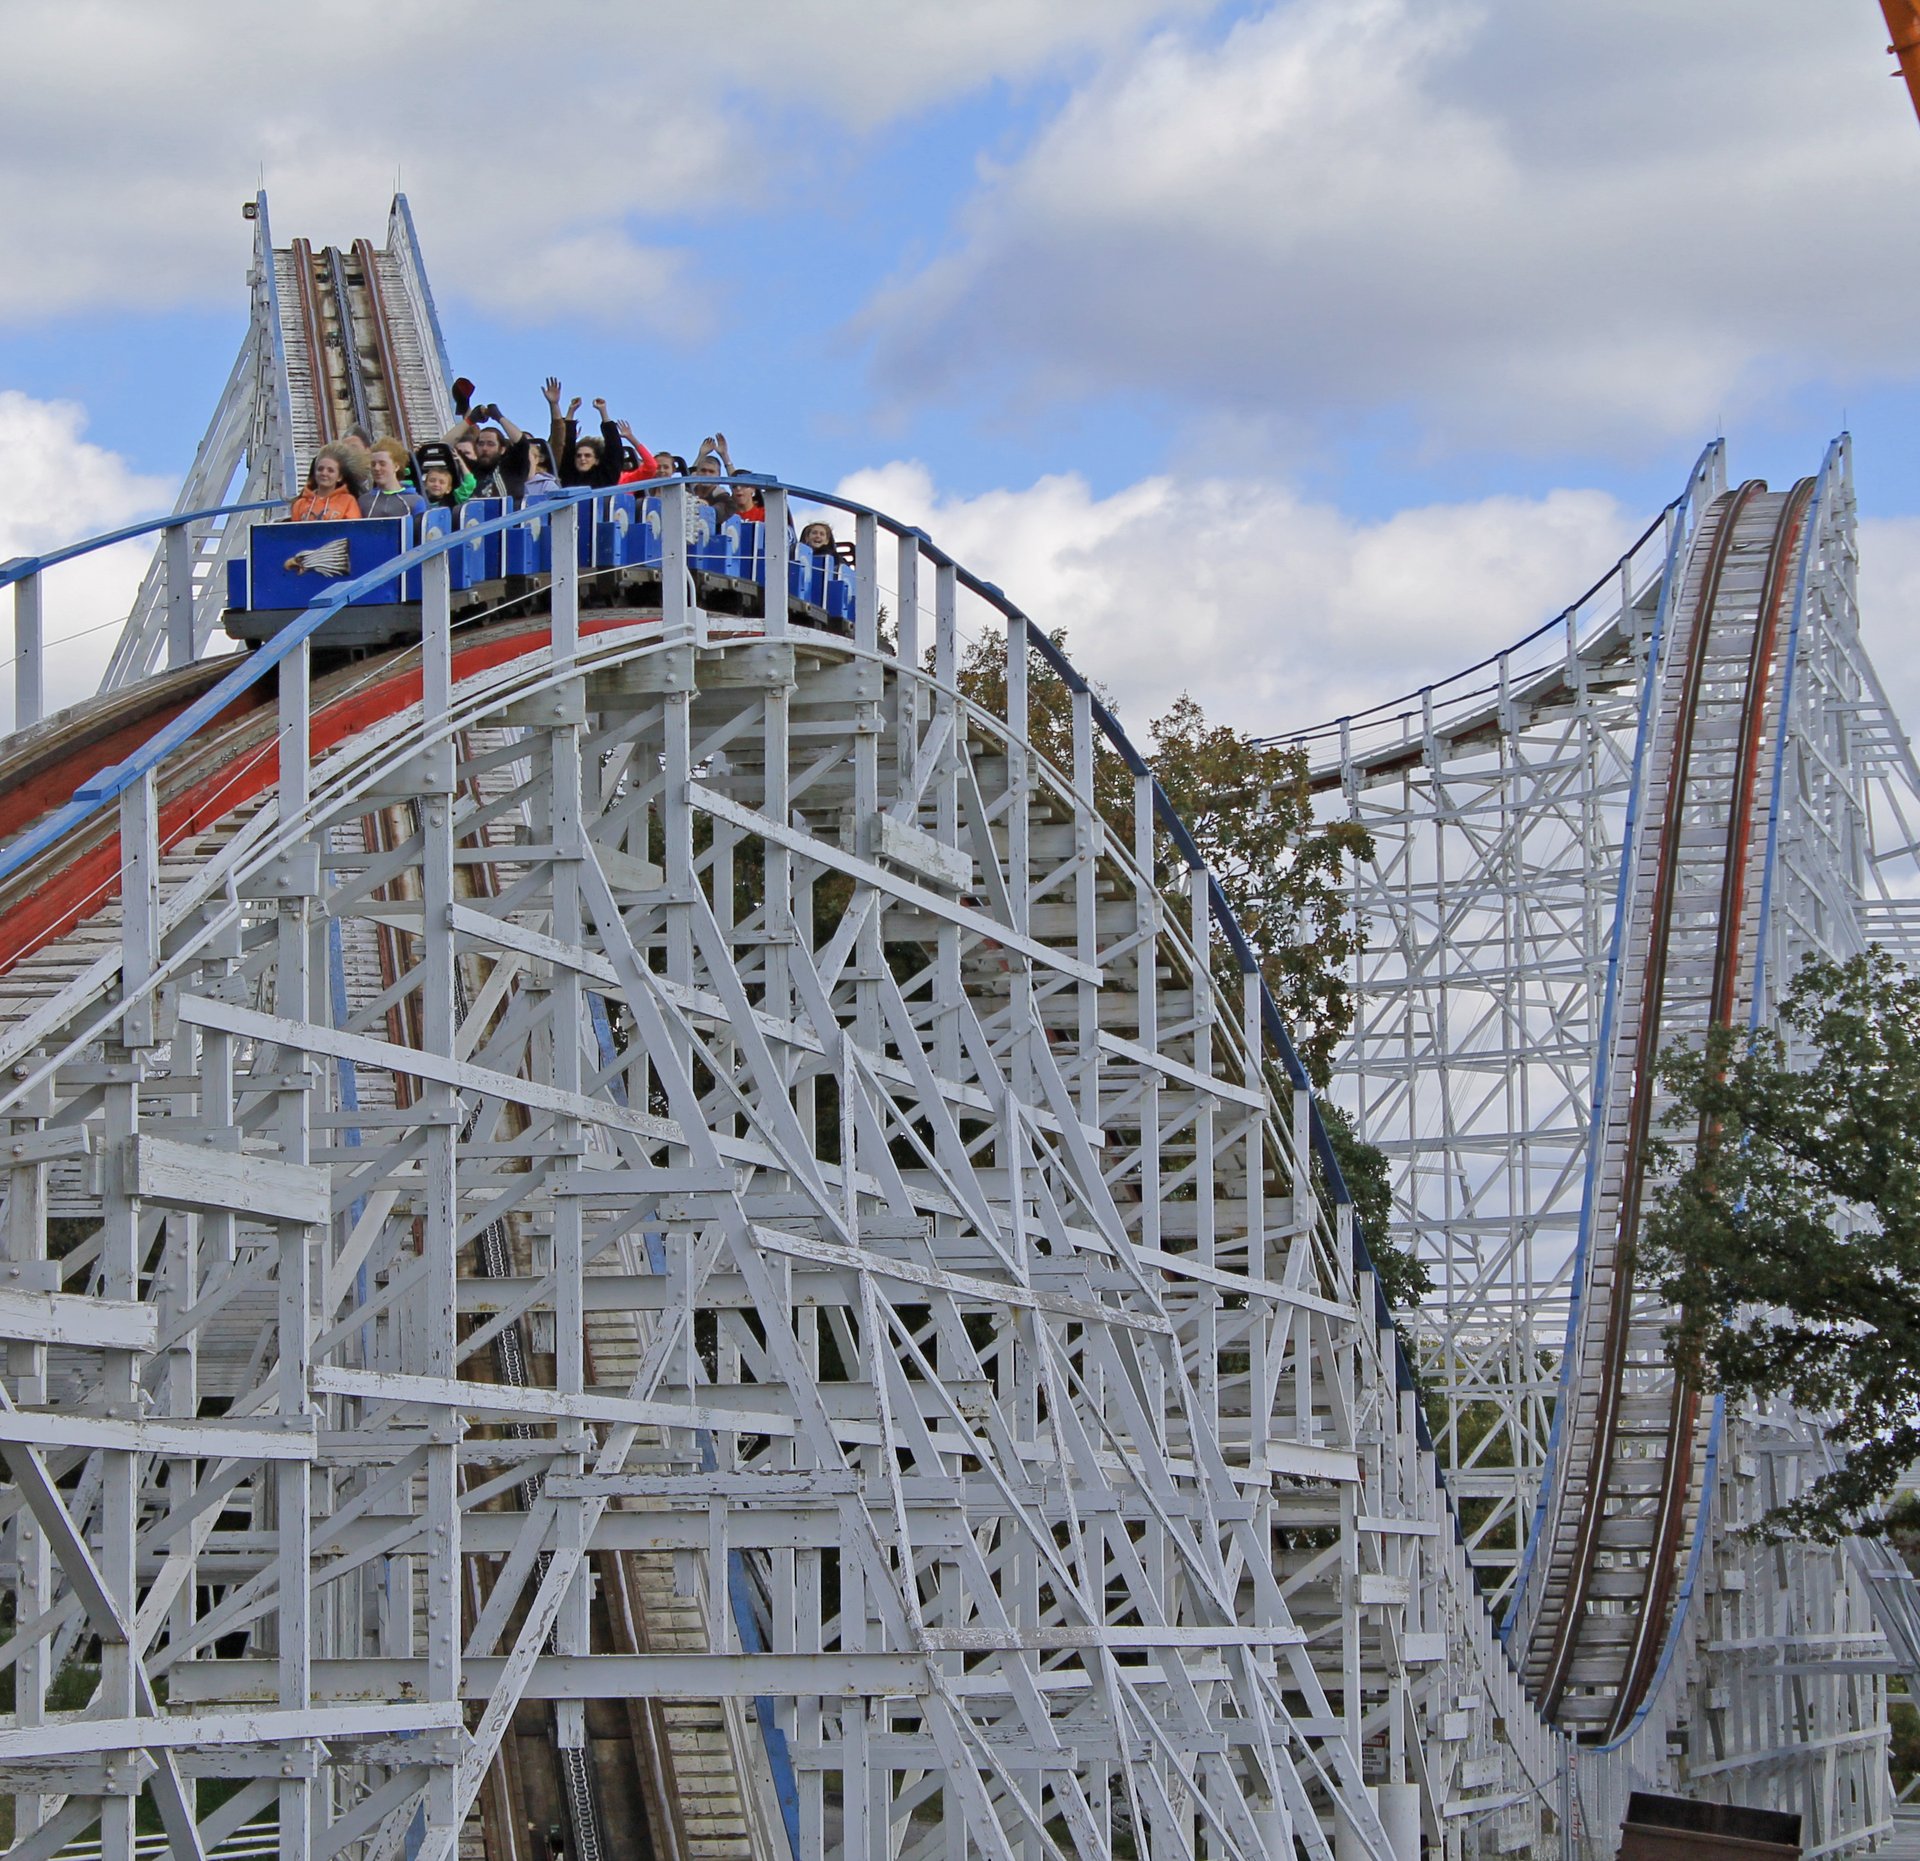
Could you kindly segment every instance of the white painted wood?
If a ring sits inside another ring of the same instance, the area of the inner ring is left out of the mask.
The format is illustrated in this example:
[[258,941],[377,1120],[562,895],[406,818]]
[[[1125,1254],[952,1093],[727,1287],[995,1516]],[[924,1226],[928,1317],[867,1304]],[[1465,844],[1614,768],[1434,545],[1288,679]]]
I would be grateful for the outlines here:
[[143,1133],[129,1140],[130,1192],[145,1200],[173,1207],[221,1210],[252,1218],[311,1224],[325,1223],[331,1213],[331,1176],[325,1170],[246,1153],[193,1145]]
[[148,1306],[49,1292],[26,1292],[0,1286],[0,1338],[38,1343],[149,1351],[156,1340],[158,1314]]

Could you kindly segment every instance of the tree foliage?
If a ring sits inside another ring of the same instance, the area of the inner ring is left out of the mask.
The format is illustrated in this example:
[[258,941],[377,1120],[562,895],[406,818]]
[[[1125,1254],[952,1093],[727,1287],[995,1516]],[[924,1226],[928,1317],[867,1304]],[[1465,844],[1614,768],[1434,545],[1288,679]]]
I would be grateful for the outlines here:
[[1697,1138],[1691,1158],[1663,1139],[1653,1167],[1674,1173],[1655,1198],[1642,1246],[1642,1269],[1682,1315],[1670,1331],[1670,1354],[1681,1371],[1731,1395],[1786,1399],[1823,1418],[1842,1464],[1765,1521],[1769,1536],[1803,1535],[1828,1542],[1871,1523],[1902,1471],[1920,1457],[1920,981],[1877,948],[1846,962],[1809,961],[1796,976],[1780,1006],[1777,1025],[1753,1035],[1725,1030],[1662,1054],[1658,1075],[1675,1098],[1663,1125]]
[[[1152,720],[1143,753],[1230,902],[1316,1086],[1325,1086],[1335,1050],[1351,1023],[1354,1010],[1346,974],[1362,943],[1342,885],[1348,861],[1372,857],[1371,837],[1351,820],[1315,821],[1302,750],[1258,742],[1228,726],[1209,725],[1199,705],[1184,693],[1165,714]],[[1029,671],[1029,740],[1056,768],[1072,769],[1072,699],[1066,685],[1037,659]],[[1134,779],[1117,753],[1101,742],[1095,761],[1095,804],[1123,838],[1132,841]],[[969,697],[1004,716],[1006,689],[1003,644],[995,638],[971,642],[963,659],[959,683]],[[1172,839],[1161,833],[1155,840],[1155,880],[1173,909],[1189,911],[1185,872]],[[1064,649],[1062,630],[1049,636]]]
[[[1372,857],[1372,839],[1357,821],[1315,819],[1304,751],[1257,741],[1229,726],[1209,724],[1199,704],[1184,694],[1152,722],[1142,752],[1232,907],[1315,1086],[1325,1088],[1337,1046],[1352,1023],[1354,1008],[1347,974],[1361,946],[1362,928],[1352,917],[1343,884],[1349,862]],[[1330,1137],[1390,1303],[1414,1304],[1431,1285],[1424,1266],[1388,1241],[1391,1196],[1384,1155],[1358,1137],[1339,1109],[1323,1101]],[[1033,659],[1028,674],[1028,741],[1061,771],[1073,770],[1072,695],[1046,664]],[[1101,740],[1093,763],[1095,803],[1124,842],[1133,843],[1134,779],[1121,757]],[[971,642],[960,666],[960,687],[985,709],[1006,714],[1005,645],[996,638]],[[1189,878],[1174,841],[1162,831],[1154,839],[1155,882],[1173,911],[1190,922]],[[1216,942],[1217,974],[1231,992],[1240,986],[1229,953]],[[1049,636],[1064,650],[1065,633]]]

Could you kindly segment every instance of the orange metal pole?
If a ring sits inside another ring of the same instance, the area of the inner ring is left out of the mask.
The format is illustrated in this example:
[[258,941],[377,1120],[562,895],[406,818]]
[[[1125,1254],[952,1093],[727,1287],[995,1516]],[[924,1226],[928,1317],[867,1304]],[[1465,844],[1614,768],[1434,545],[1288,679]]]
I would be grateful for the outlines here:
[[1920,114],[1920,0],[1880,0],[1891,39],[1889,49],[1897,58],[1917,114]]

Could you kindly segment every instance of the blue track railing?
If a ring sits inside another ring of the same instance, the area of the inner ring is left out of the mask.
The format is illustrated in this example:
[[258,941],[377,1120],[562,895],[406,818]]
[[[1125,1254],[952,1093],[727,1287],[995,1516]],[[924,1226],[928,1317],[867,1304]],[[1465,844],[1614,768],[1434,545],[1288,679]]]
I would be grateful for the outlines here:
[[[1567,630],[1587,605],[1613,585],[1660,529],[1685,511],[1702,465],[1724,448],[1724,441],[1714,440],[1701,455],[1688,489],[1669,503],[1652,519],[1609,569],[1568,605],[1515,640],[1446,677],[1334,719],[1301,730],[1255,740],[1263,744],[1283,744],[1301,747],[1339,741],[1355,727],[1388,720],[1404,723],[1427,715],[1438,706],[1459,707],[1501,692],[1499,681],[1459,690],[1469,681],[1549,636]],[[1575,651],[1589,642],[1575,638]]]
[[140,537],[230,515],[265,511],[283,507],[285,499],[270,499],[220,506],[190,512],[176,513],[136,523],[33,556],[14,558],[0,564],[0,588],[7,587],[46,569]]
[[178,597],[184,597],[187,614],[187,642],[184,652],[176,630],[170,630],[169,667],[182,663],[191,655],[191,558],[175,541],[185,542],[190,525],[243,514],[254,514],[283,507],[285,499],[269,499],[218,506],[150,519],[33,556],[15,558],[0,564],[0,590],[10,586],[15,590],[14,645],[14,726],[17,730],[39,722],[44,714],[44,650],[40,577],[47,569],[144,536],[162,533],[166,547],[167,601],[171,617]]

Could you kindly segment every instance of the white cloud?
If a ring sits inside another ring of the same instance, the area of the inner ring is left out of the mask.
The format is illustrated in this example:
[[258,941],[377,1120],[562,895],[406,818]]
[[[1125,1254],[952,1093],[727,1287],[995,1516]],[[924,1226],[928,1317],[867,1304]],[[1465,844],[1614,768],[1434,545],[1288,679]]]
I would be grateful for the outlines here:
[[1100,499],[1077,474],[1044,478],[1030,487],[963,498],[941,495],[924,465],[898,461],[845,479],[838,491],[922,527],[970,569],[999,585],[1042,628],[1066,627],[1075,664],[1114,693],[1130,729],[1140,730],[1184,688],[1216,719],[1264,734],[1306,727],[1454,671],[1538,625],[1590,584],[1630,541],[1636,526],[1612,497],[1594,490],[1554,490],[1539,498],[1500,497],[1407,510],[1378,521],[1359,521],[1274,483],[1152,477]]
[[[39,401],[13,390],[0,390],[0,455],[9,461],[6,499],[0,501],[0,561],[46,553],[65,544],[120,527],[171,505],[172,483],[134,473],[119,455],[84,440],[85,411],[74,403]],[[47,708],[58,709],[95,689],[115,637],[109,624],[125,618],[153,551],[150,542],[118,545],[50,568],[41,576]],[[13,682],[11,596],[0,607],[0,634],[8,662],[0,673],[0,713],[11,718]]]
[[[0,197],[0,323],[80,308],[229,303],[250,246],[238,211],[263,171],[280,224],[323,241],[371,233],[397,176],[432,229],[436,282],[520,317],[616,316],[656,327],[679,277],[671,252],[636,236],[635,223],[724,209],[730,188],[768,198],[807,168],[811,123],[868,130],[998,80],[1018,83],[1074,69],[1133,37],[1145,22],[1193,10],[1205,0],[972,0],[967,6],[871,8],[857,0],[736,0],[728,8],[602,7],[558,0],[535,13],[509,0],[478,0],[454,12],[368,0],[334,0],[317,30],[290,35],[252,0],[75,0],[10,10],[0,85]],[[544,250],[562,262],[529,265]]]
[[1912,737],[1920,736],[1920,516],[1861,520],[1859,528],[1859,599],[1862,637],[1903,729]]
[[485,296],[489,310],[522,324],[550,321],[559,306],[567,306],[574,320],[613,329],[631,329],[639,322],[667,335],[690,334],[700,326],[696,295],[686,288],[690,270],[684,253],[668,248],[642,245],[617,228],[574,233],[507,253],[489,270]]
[[1048,395],[1142,389],[1240,419],[1406,407],[1444,440],[1645,449],[1804,383],[1909,368],[1911,306],[1920,290],[1915,124],[1888,68],[1875,9],[1637,0],[1594,9],[1516,0],[1295,0],[1238,23],[1221,38],[1170,30],[1101,69],[1015,163],[987,175],[950,250],[879,297],[866,318],[889,393],[904,400],[986,386],[1015,406]]

